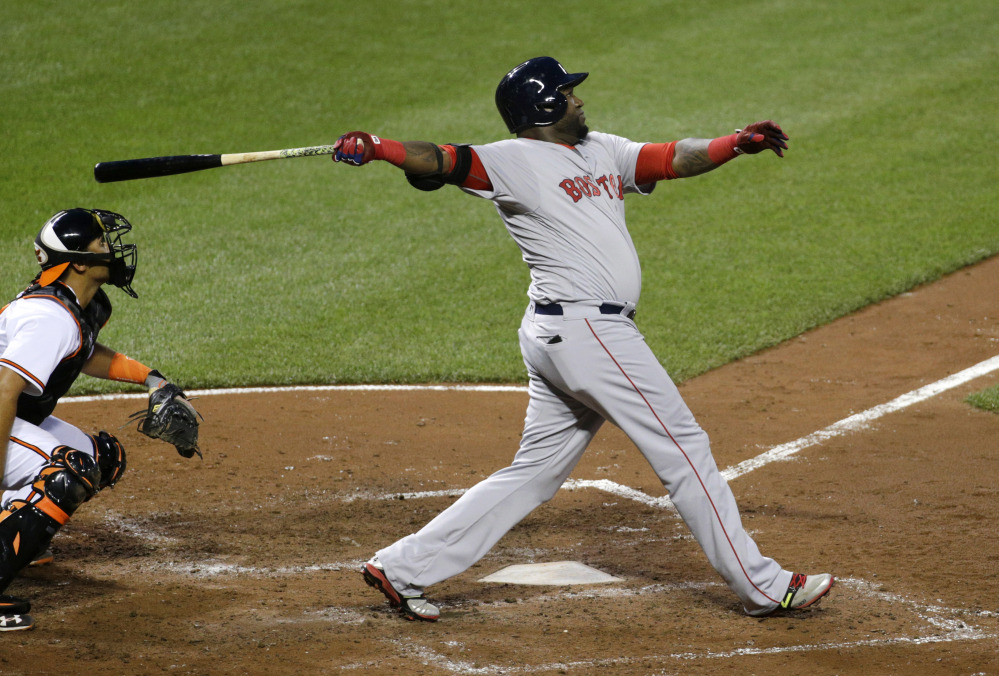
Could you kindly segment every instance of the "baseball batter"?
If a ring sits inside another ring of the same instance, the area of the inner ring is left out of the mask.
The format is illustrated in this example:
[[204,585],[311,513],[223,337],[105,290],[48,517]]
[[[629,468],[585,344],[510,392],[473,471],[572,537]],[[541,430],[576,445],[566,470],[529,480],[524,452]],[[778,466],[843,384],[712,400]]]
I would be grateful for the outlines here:
[[[126,457],[121,443],[110,433],[87,434],[52,414],[60,397],[64,395],[81,372],[96,377],[146,385],[153,394],[180,392],[154,370],[99,343],[97,336],[111,315],[111,302],[101,287],[109,283],[137,298],[131,286],[136,267],[137,245],[123,242],[132,227],[120,214],[102,210],[77,208],[61,211],[47,221],[35,239],[35,252],[42,269],[30,285],[0,312],[0,437],[8,441],[0,446],[0,486],[4,491],[0,512],[0,632],[33,628],[29,601],[3,594],[18,572],[31,562],[52,561],[46,549],[51,539],[81,505],[103,489],[114,486],[126,469]],[[177,402],[160,408],[190,407],[181,395]]]
[[496,104],[514,139],[470,146],[393,141],[353,131],[339,138],[333,160],[359,166],[380,158],[402,168],[413,186],[429,191],[447,184],[492,201],[530,269],[529,303],[519,330],[520,346],[529,377],[529,402],[521,444],[512,464],[480,482],[418,532],[382,549],[361,570],[367,583],[383,592],[407,619],[436,620],[440,612],[424,595],[425,588],[468,569],[534,508],[554,497],[605,419],[620,427],[647,459],[707,557],[741,601],[747,614],[758,616],[812,606],[832,588],[834,580],[830,574],[798,575],[762,554],[743,528],[734,496],[715,465],[707,438],[635,324],[641,289],[640,264],[625,222],[625,194],[649,195],[658,182],[703,174],[738,156],[771,150],[782,158],[788,137],[772,121],[756,122],[726,137],[640,144],[612,134],[589,131],[581,99],[574,90],[589,74],[567,72],[555,59],[540,56],[517,66],[502,79],[496,91]]

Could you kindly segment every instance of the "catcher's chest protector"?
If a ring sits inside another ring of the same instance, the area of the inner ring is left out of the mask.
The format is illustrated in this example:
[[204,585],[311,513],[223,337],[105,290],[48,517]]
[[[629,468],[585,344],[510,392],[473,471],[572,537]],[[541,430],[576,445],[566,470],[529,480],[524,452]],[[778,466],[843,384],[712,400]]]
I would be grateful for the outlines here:
[[50,302],[58,302],[71,312],[80,328],[80,348],[60,363],[52,373],[41,395],[33,396],[24,393],[18,398],[17,417],[36,425],[40,423],[53,412],[59,398],[65,394],[79,375],[84,364],[91,354],[99,333],[110,317],[112,310],[110,300],[104,291],[100,288],[85,309],[80,307],[72,291],[62,284],[57,282],[49,286],[42,287],[35,285],[28,288],[19,298],[36,297],[51,299]]

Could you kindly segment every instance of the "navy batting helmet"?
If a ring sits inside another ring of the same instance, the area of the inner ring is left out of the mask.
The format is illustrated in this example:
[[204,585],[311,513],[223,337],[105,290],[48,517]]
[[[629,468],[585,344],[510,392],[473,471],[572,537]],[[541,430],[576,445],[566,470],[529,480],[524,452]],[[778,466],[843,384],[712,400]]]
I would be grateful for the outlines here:
[[552,125],[562,118],[568,105],[567,98],[558,90],[576,85],[586,79],[588,73],[570,73],[554,58],[545,56],[532,58],[511,70],[500,82],[496,91],[496,104],[510,132],[517,133],[531,127]]
[[[136,245],[122,243],[122,236],[131,231],[132,226],[122,215],[113,212],[97,209],[74,208],[59,212],[49,219],[39,232],[34,241],[35,254],[42,269],[39,282],[43,287],[55,282],[72,262],[107,265],[110,270],[110,283],[120,288],[133,297],[138,297],[130,286],[135,273],[137,253]],[[88,247],[96,238],[103,238],[108,246],[108,253],[97,253],[88,251]]]

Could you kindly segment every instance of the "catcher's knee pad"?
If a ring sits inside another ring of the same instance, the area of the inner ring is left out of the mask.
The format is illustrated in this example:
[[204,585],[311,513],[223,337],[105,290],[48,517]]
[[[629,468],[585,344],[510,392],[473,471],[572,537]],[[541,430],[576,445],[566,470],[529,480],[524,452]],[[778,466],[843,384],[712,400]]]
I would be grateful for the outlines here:
[[101,476],[100,470],[94,458],[83,452],[63,446],[56,449],[33,483],[33,490],[26,500],[12,500],[0,513],[0,593],[8,586],[18,571],[25,567],[40,550],[69,519],[74,512],[97,492]]
[[91,435],[95,446],[95,458],[100,471],[99,489],[114,487],[125,471],[126,467],[126,457],[124,448],[116,437],[102,430],[98,435]]
[[33,504],[41,504],[47,500],[70,516],[77,508],[96,494],[100,487],[101,471],[95,459],[86,453],[62,445],[54,451],[49,462],[41,471],[33,483],[34,492],[43,496],[39,501],[28,499]]

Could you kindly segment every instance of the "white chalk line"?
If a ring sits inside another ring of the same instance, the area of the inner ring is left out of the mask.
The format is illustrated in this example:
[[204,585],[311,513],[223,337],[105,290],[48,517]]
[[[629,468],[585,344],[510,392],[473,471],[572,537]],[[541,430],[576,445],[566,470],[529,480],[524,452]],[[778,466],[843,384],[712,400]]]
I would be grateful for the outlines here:
[[[879,418],[921,402],[999,369],[999,355],[945,378],[902,395],[890,401],[839,421],[823,429],[791,442],[777,446],[720,472],[727,482],[774,462],[786,460],[803,450],[848,433],[862,430]],[[210,396],[255,393],[295,392],[368,391],[441,391],[508,392],[527,393],[527,387],[515,385],[327,385],[319,386],[258,387],[197,390],[189,392],[190,396]],[[675,507],[668,496],[653,497],[639,490],[608,480],[569,479],[562,486],[565,490],[595,489],[656,508],[675,511]],[[427,491],[379,495],[360,492],[340,497],[347,502],[358,500],[420,499],[438,497],[460,497],[468,489],[449,489],[440,491]],[[140,393],[97,395],[67,398],[63,401],[85,402],[124,399],[143,399],[148,395]]]
[[[672,508],[672,503],[668,496],[652,497],[640,491],[609,480],[596,480],[568,479],[563,484],[561,488],[568,490],[574,490],[592,488],[617,495],[649,506],[663,508]],[[464,488],[456,488],[433,491],[424,491],[393,493],[375,493],[364,491],[357,491],[336,497],[339,501],[347,503],[359,500],[374,500],[378,501],[419,499],[443,497],[460,497],[470,489]]]
[[[404,641],[404,653],[452,673],[481,675],[548,672],[668,662],[689,662],[751,656],[761,656],[818,651],[841,650],[898,645],[923,645],[959,641],[973,641],[999,638],[999,634],[981,629],[963,619],[969,616],[991,619],[999,618],[999,613],[948,608],[920,603],[900,595],[879,591],[879,585],[857,578],[840,578],[838,585],[852,588],[875,603],[882,602],[894,608],[905,606],[925,623],[922,635],[861,639],[850,641],[768,647],[747,647],[724,651],[682,652],[528,665],[487,664],[451,658],[429,646],[416,643],[411,637]],[[606,588],[568,595],[575,597],[639,596],[666,592],[676,589],[705,589],[709,587],[723,587],[722,583],[682,583],[671,585],[652,585],[638,589]],[[533,601],[563,601],[567,595],[535,597]],[[340,670],[354,670],[371,665],[356,663],[341,666]],[[464,647],[460,641],[447,641],[447,646]],[[506,602],[491,605],[506,606]],[[335,618],[343,613],[333,613]]]
[[569,479],[561,487],[568,490],[575,490],[591,488],[644,504],[651,507],[676,511],[671,499],[667,496],[653,497],[639,490],[628,487],[606,479],[602,480]]
[[921,402],[999,369],[999,355],[936,382],[914,390],[895,399],[844,419],[825,428],[792,442],[775,447],[755,457],[722,471],[722,476],[729,481],[775,461],[787,459],[802,450],[847,433],[864,429],[873,421],[883,416]]
[[[375,392],[396,391],[404,392],[417,391],[507,392],[517,392],[524,393],[528,391],[526,386],[512,385],[429,385],[358,384],[354,385],[279,386],[207,389],[199,390],[184,390],[189,397],[291,392],[369,391]],[[146,399],[149,395],[143,391],[138,393],[118,393],[95,395],[84,395],[61,398],[59,402],[74,402],[83,403],[87,402],[135,399]]]
[[376,500],[374,501],[420,499],[438,497],[459,497],[470,489],[464,488],[457,488],[455,489],[447,489],[435,491],[425,491],[398,493],[374,493],[366,491],[356,491],[352,493],[335,496],[335,500],[346,503],[353,502],[359,500]]
[[[926,623],[927,629],[938,633],[919,636],[902,636],[841,642],[764,648],[741,648],[729,651],[693,653],[689,652],[516,667],[496,665],[474,667],[464,662],[452,660],[426,646],[419,646],[420,650],[433,657],[433,662],[454,673],[527,673],[565,668],[595,667],[669,660],[700,660],[836,649],[846,649],[904,644],[918,645],[959,641],[972,641],[999,638],[999,634],[988,632],[968,622],[967,617],[999,619],[999,612],[975,611],[921,603],[898,594],[880,591],[879,585],[857,578],[838,578],[837,585],[851,587],[876,602],[886,603],[894,607],[906,606]],[[132,566],[146,573],[157,571],[195,579],[215,579],[229,577],[275,578],[325,572],[357,571],[365,559],[355,560],[298,566],[255,567],[210,560],[191,562],[134,562]],[[687,583],[659,584],[633,588],[617,585],[533,597],[532,602],[560,602],[569,599],[622,598],[646,596],[680,590],[722,587],[722,583]],[[331,606],[321,611],[306,613],[338,624],[360,624],[366,619],[352,607]],[[474,601],[465,605],[506,607],[507,601],[483,604]],[[115,562],[112,575],[120,576],[122,572],[123,562]],[[344,665],[348,670],[359,665]],[[300,621],[288,617],[287,622]]]
[[[822,649],[885,645],[904,643],[919,644],[997,638],[999,634],[987,632],[960,618],[974,617],[990,619],[999,619],[999,612],[975,611],[921,603],[897,594],[880,591],[879,585],[857,578],[838,578],[837,585],[852,587],[875,602],[884,602],[894,607],[907,606],[934,631],[941,632],[934,635],[861,640],[836,644],[807,645],[767,648],[745,648],[726,652],[680,653],[636,659],[699,659],[797,652]],[[134,568],[144,573],[155,572],[171,574],[186,578],[207,579],[251,577],[270,579],[325,572],[358,571],[365,558],[299,566],[247,566],[208,559],[194,562],[165,561],[161,562],[138,561],[129,563],[118,561],[108,568],[114,576],[120,576],[123,568]],[[615,585],[561,592],[555,595],[545,594],[531,598],[534,603],[559,602],[571,599],[628,598],[692,589],[703,590],[713,587],[723,587],[722,583],[714,582],[705,583],[683,582],[682,583],[649,585],[638,588]],[[358,611],[349,607],[331,606],[317,614],[336,622],[346,617],[348,623],[357,623]],[[464,604],[458,603],[450,606],[506,607],[508,602],[483,603],[472,601]],[[531,667],[524,670],[546,670],[541,667]],[[92,572],[98,570],[100,566],[92,566]],[[590,663],[579,662],[576,666]]]
[[226,577],[249,577],[272,578],[288,577],[320,572],[337,572],[345,570],[358,571],[366,559],[358,559],[351,562],[338,562],[297,566],[283,566],[269,567],[247,566],[210,560],[191,562],[137,562],[137,568],[145,572],[155,571],[175,574],[179,576],[206,579]]
[[[786,460],[801,451],[833,438],[864,429],[876,419],[926,400],[999,369],[999,355],[969,368],[900,396],[890,401],[839,421],[825,428],[794,441],[773,448],[721,472],[727,482],[774,462]],[[567,490],[592,488],[652,507],[675,511],[675,507],[668,496],[653,497],[639,490],[608,480],[569,479],[561,487]],[[359,493],[343,497],[348,501],[359,499],[416,499],[436,497],[458,497],[468,489],[450,489],[439,491],[427,491],[379,495]]]
[[[839,421],[823,429],[794,441],[773,448],[721,472],[723,478],[729,481],[774,462],[788,459],[802,450],[839,436],[864,429],[874,420],[918,403],[999,369],[999,355],[945,378],[902,395],[890,401]],[[355,390],[360,391],[458,391],[527,392],[523,386],[481,385],[330,385],[326,386],[238,388],[192,391],[191,396],[205,396],[260,392]],[[676,511],[668,496],[653,497],[639,490],[608,480],[569,479],[562,486],[566,491],[592,488],[652,507]],[[460,497],[469,489],[459,488],[447,490],[381,494],[360,491],[338,497],[345,502],[360,500],[420,499],[438,497]],[[95,401],[128,398],[145,398],[146,394],[116,394],[68,398],[69,401]]]

